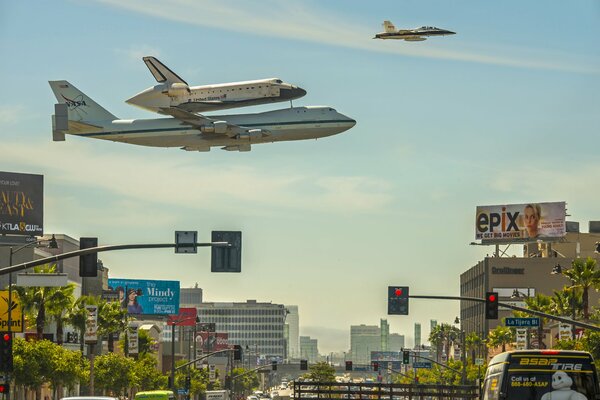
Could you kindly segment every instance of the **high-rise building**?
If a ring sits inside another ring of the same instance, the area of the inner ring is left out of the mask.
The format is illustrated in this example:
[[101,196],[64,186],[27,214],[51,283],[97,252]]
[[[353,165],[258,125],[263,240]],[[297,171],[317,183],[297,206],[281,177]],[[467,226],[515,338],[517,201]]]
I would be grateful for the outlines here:
[[380,327],[361,324],[362,325],[354,325],[350,327],[351,331],[351,336],[350,340],[351,348],[351,355],[350,359],[357,364],[366,364],[370,363],[371,357],[371,351],[379,351],[381,347],[381,332]]
[[388,351],[389,347],[389,325],[386,319],[381,319],[380,322],[380,331],[381,343],[380,347],[381,351]]
[[286,354],[286,342],[284,338],[284,329],[286,314],[286,308],[283,304],[262,303],[255,300],[248,300],[244,303],[213,302],[203,303],[197,307],[200,322],[215,323],[216,331],[228,333],[228,344],[237,344],[263,356],[269,356],[285,358]]
[[193,288],[180,288],[180,307],[197,307],[202,304],[202,300],[203,292],[202,288],[199,288],[197,282]]
[[417,348],[421,346],[421,324],[419,323],[415,323],[414,326],[414,348]]
[[309,363],[313,363],[317,362],[319,357],[318,346],[318,339],[313,339],[309,336],[299,336],[300,348],[300,358],[308,360]]
[[405,346],[405,337],[406,336],[395,333],[393,333],[389,335],[388,344],[388,351],[392,351],[397,352],[401,351]]
[[284,307],[286,307],[287,311],[286,324],[289,328],[288,333],[288,354],[287,352],[288,359],[297,359],[300,357],[299,334],[299,314],[297,305],[288,305]]

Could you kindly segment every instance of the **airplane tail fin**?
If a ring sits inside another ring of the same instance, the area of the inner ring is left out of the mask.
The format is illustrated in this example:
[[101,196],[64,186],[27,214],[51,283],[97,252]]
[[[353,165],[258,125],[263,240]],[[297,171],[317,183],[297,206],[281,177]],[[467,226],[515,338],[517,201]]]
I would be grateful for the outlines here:
[[187,85],[187,82],[185,81],[175,73],[153,56],[147,56],[142,58],[144,62],[158,83],[182,83]]
[[100,122],[105,121],[112,121],[118,118],[99,105],[93,100],[67,81],[62,80],[60,81],[49,81],[52,90],[58,102],[55,106],[55,113],[52,117],[53,127],[53,137],[55,141],[63,141],[65,133],[73,133],[88,132],[100,129]]
[[393,23],[387,20],[383,22],[383,26],[386,33],[392,33],[396,32],[396,29]]

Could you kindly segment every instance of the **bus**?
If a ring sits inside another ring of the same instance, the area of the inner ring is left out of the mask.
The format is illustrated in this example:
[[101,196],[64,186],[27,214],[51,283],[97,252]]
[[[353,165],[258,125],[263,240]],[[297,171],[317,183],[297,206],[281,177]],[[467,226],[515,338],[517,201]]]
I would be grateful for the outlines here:
[[483,400],[600,400],[600,390],[595,366],[591,354],[586,352],[563,350],[519,350],[498,354],[489,362],[483,385]]

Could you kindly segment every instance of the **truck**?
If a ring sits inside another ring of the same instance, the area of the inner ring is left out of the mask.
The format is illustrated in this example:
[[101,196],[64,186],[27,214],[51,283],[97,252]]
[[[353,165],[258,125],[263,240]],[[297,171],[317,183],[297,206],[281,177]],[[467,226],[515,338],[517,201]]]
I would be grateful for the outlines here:
[[228,390],[214,390],[210,391],[206,391],[206,400],[230,400],[230,391]]

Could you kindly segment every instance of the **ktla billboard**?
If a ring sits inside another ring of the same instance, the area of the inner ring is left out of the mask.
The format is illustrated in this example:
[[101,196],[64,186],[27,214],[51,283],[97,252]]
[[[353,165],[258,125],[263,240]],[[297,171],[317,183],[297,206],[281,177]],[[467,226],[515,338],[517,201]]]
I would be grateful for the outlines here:
[[24,235],[29,236],[43,236],[43,175],[24,174],[0,171],[0,234]]
[[128,314],[161,315],[173,315],[179,313],[180,281],[143,280],[125,279],[109,279],[108,284],[110,288],[118,293],[118,300],[121,304],[123,308],[127,309]]
[[487,242],[521,242],[560,238],[565,236],[566,230],[565,224],[566,208],[566,202],[548,202],[546,203],[533,203],[489,206],[478,206],[476,210],[475,233],[475,238]]

